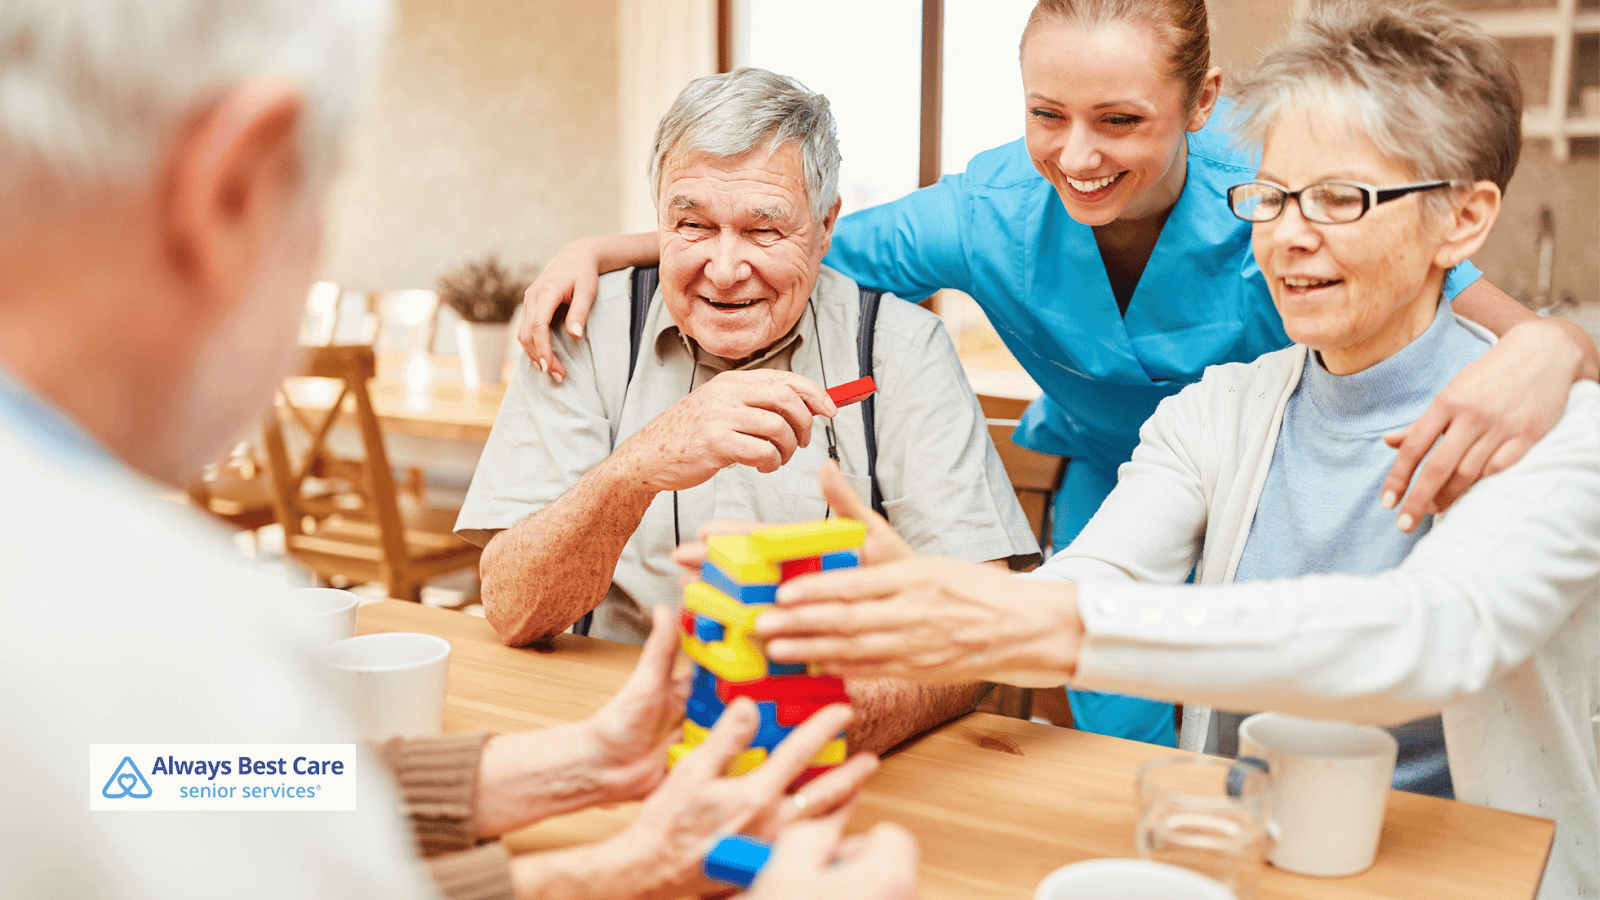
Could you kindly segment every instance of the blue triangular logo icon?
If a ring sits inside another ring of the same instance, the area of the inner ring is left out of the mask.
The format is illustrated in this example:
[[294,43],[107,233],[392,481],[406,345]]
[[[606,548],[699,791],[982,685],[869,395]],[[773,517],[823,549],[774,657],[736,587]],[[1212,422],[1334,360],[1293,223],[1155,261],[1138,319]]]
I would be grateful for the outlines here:
[[130,756],[125,756],[115,771],[108,780],[102,790],[102,795],[109,799],[116,799],[125,797],[137,799],[149,798],[153,793],[149,784]]

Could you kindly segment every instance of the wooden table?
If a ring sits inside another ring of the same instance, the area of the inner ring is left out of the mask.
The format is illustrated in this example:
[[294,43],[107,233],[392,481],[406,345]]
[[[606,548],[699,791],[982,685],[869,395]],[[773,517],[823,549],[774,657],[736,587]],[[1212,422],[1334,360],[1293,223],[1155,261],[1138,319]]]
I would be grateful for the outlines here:
[[[470,387],[463,382],[457,358],[388,353],[377,356],[377,376],[368,384],[374,408],[385,433],[483,444],[487,440],[506,389],[505,382]],[[289,378],[284,385],[294,404],[302,409],[326,409],[337,395],[337,385],[325,379]]]
[[[1133,771],[1141,761],[1173,750],[976,712],[933,731],[888,758],[864,790],[851,830],[863,829],[880,820],[896,821],[916,833],[922,848],[922,888],[924,898],[1030,898],[1037,882],[1056,867],[1090,857],[1133,856]],[[1417,795],[1391,792],[1377,864],[1361,875],[1335,879],[1309,878],[1266,867],[1258,900],[1313,897],[1322,900],[1458,900],[1531,898],[1536,892],[1555,830],[1552,821]],[[567,635],[559,636],[552,651],[505,647],[482,618],[398,601],[387,601],[360,608],[359,632],[418,631],[444,636],[453,646],[444,723],[446,731],[482,729],[510,731],[574,721],[593,713],[621,684],[639,652],[635,647]],[[546,849],[605,838],[628,823],[634,806],[627,804],[554,818],[507,838],[516,850]]]

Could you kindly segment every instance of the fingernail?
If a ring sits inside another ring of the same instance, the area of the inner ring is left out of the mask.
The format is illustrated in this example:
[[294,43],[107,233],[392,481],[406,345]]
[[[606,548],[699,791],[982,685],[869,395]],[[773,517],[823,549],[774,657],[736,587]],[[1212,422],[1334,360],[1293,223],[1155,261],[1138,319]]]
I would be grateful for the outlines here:
[[1408,512],[1399,516],[1397,521],[1397,525],[1401,531],[1409,533],[1415,525],[1415,520]]
[[1387,491],[1383,493],[1380,503],[1383,509],[1392,509],[1396,504],[1398,499],[1394,491]]
[[579,323],[573,323],[569,329],[569,333],[576,339],[581,339],[583,334],[583,326]]
[[555,383],[560,384],[564,382],[564,377],[561,373],[556,373],[551,376]]
[[543,359],[538,360],[538,364],[541,369],[541,371],[548,375],[549,372],[549,365],[547,361]]

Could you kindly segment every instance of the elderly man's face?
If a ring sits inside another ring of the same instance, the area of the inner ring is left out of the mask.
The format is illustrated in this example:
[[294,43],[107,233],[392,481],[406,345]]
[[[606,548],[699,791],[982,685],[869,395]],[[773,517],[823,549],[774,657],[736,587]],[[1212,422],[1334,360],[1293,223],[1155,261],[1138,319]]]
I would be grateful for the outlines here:
[[799,147],[792,142],[773,150],[765,147],[735,159],[719,159],[703,155],[673,156],[662,168],[658,214],[661,283],[665,304],[675,323],[707,351],[725,359],[740,361],[754,356],[788,332],[801,315],[814,287],[838,211],[837,202],[822,222],[812,219]]

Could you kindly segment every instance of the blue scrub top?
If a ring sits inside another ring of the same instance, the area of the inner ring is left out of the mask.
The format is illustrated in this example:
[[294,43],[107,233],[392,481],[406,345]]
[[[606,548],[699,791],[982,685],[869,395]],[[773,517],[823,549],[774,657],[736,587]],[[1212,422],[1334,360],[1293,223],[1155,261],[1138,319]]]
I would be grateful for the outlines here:
[[[1114,486],[1116,469],[1130,458],[1141,426],[1160,401],[1199,379],[1206,366],[1252,359],[1289,343],[1251,250],[1251,226],[1229,213],[1226,188],[1255,177],[1259,154],[1240,146],[1219,124],[1229,112],[1224,101],[1203,130],[1188,134],[1187,179],[1124,315],[1120,313],[1091,228],[1069,217],[1050,183],[1034,169],[1022,139],[977,155],[965,171],[892,202],[841,218],[825,262],[865,285],[919,301],[940,288],[957,288],[976,298],[1010,351],[1043,391],[1016,432],[1018,444],[1074,460],[1058,500],[1054,545],[1068,544]],[[1445,295],[1450,298],[1480,275],[1468,262],[1447,277]]]

